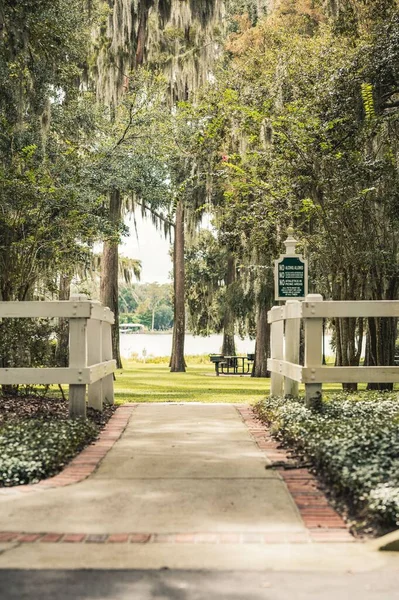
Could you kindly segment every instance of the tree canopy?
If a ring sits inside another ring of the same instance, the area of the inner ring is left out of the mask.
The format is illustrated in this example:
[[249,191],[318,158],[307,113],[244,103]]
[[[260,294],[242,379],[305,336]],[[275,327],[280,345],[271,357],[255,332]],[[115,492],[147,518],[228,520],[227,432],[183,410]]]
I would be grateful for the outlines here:
[[[294,226],[302,250],[309,260],[310,289],[332,299],[396,299],[399,290],[398,221],[399,9],[396,0],[282,0],[272,3],[260,0],[142,3],[120,0],[114,3],[74,1],[5,2],[0,7],[0,207],[0,293],[3,300],[43,297],[57,292],[62,276],[70,276],[91,262],[94,243],[101,240],[115,249],[124,230],[123,212],[140,205],[167,234],[175,230],[176,282],[174,295],[179,304],[179,335],[184,335],[184,269],[186,284],[185,298],[192,328],[199,333],[224,330],[230,338],[235,332],[257,334],[257,362],[264,365],[268,350],[267,311],[273,303],[272,263],[279,253],[288,226]],[[358,364],[365,337],[367,364],[390,364],[395,350],[396,321],[335,320],[332,324],[339,365]],[[213,230],[197,234],[203,212],[211,215]]]

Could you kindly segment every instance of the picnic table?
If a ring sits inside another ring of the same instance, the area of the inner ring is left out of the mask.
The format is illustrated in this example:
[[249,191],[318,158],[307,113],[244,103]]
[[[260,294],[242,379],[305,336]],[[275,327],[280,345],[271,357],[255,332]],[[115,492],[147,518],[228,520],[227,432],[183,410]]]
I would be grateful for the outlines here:
[[215,365],[215,372],[218,377],[220,373],[228,375],[244,375],[251,374],[254,361],[254,354],[249,354],[245,355],[210,355],[210,359]]

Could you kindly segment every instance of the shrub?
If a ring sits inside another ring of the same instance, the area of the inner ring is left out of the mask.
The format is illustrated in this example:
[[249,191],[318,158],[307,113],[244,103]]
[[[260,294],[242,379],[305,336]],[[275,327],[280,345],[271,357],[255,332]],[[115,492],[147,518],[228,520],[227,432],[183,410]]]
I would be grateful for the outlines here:
[[377,521],[382,528],[392,528],[399,523],[399,403],[397,395],[367,392],[354,395],[338,394],[323,402],[321,411],[316,413],[307,409],[301,399],[268,398],[258,404],[256,409],[261,419],[270,425],[272,433],[285,444],[294,449],[296,453],[310,462],[329,485],[337,497],[345,498],[357,515],[369,521]]
[[8,422],[0,428],[0,486],[11,486],[37,482],[58,472],[79,450],[96,437],[98,430],[96,426],[89,421],[80,420],[72,421],[64,420],[24,419],[18,421]]
[[23,318],[19,319],[3,319],[0,323],[0,360],[3,367],[39,367],[52,364],[54,355],[54,345],[51,344],[51,337],[54,332],[54,326],[49,319],[38,319]]

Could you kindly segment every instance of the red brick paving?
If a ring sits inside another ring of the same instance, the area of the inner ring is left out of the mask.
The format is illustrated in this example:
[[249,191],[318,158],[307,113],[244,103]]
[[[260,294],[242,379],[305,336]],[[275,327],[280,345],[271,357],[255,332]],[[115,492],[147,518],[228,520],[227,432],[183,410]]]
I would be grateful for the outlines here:
[[[309,541],[318,542],[344,542],[355,541],[342,518],[329,503],[323,492],[320,490],[317,479],[305,468],[285,470],[281,468],[275,468],[286,484],[289,491],[309,532]],[[236,407],[260,449],[264,451],[267,457],[272,462],[285,461],[289,458],[287,451],[279,448],[279,443],[273,439],[268,429],[256,416],[251,407]]]
[[52,533],[46,533],[40,540],[40,542],[45,543],[55,543],[60,541],[62,537],[62,534]]
[[87,534],[65,534],[62,538],[62,542],[69,543],[79,543],[85,541],[86,535]]
[[209,544],[213,545],[226,544],[289,544],[318,542],[344,542],[353,541],[345,528],[333,527],[311,528],[302,532],[282,531],[243,533],[222,533],[218,532],[212,533],[170,533],[166,534],[152,533],[129,533],[97,534],[77,533],[73,534],[61,533],[48,533],[0,532],[0,542],[14,542],[18,543],[83,544],[129,543],[134,544]]
[[35,542],[41,538],[43,536],[40,534],[27,534],[19,536],[17,540],[18,542],[29,543]]
[[110,543],[124,543],[128,542],[129,538],[129,535],[127,534],[114,534],[109,536],[107,541]]
[[12,532],[4,532],[0,533],[0,542],[8,542],[15,541],[20,535],[20,533]]

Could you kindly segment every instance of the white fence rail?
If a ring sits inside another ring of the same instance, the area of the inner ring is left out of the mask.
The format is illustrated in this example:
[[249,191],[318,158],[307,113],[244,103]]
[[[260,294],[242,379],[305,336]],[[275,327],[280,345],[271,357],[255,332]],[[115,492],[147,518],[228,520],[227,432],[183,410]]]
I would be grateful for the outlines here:
[[[311,403],[311,399],[321,394],[323,383],[391,383],[399,382],[399,366],[361,367],[352,366],[344,367],[330,367],[322,365],[323,318],[346,317],[399,317],[399,301],[324,301],[321,295],[311,294],[302,302],[288,300],[286,305],[273,307],[268,314],[268,320],[271,325],[271,357],[268,361],[268,368],[271,372],[271,394],[278,396],[290,394],[294,396],[298,394],[298,383],[305,383],[307,405]],[[304,366],[299,365],[300,319],[304,319],[304,333],[305,339]]]
[[71,297],[70,301],[30,302],[0,302],[0,318],[69,318],[69,366],[56,368],[0,368],[0,385],[33,384],[69,384],[69,413],[71,418],[86,417],[86,385],[88,389],[88,405],[101,411],[104,403],[114,404],[113,374],[116,369],[116,361],[112,360],[112,349],[111,326],[114,322],[114,316],[110,309],[81,295]]

